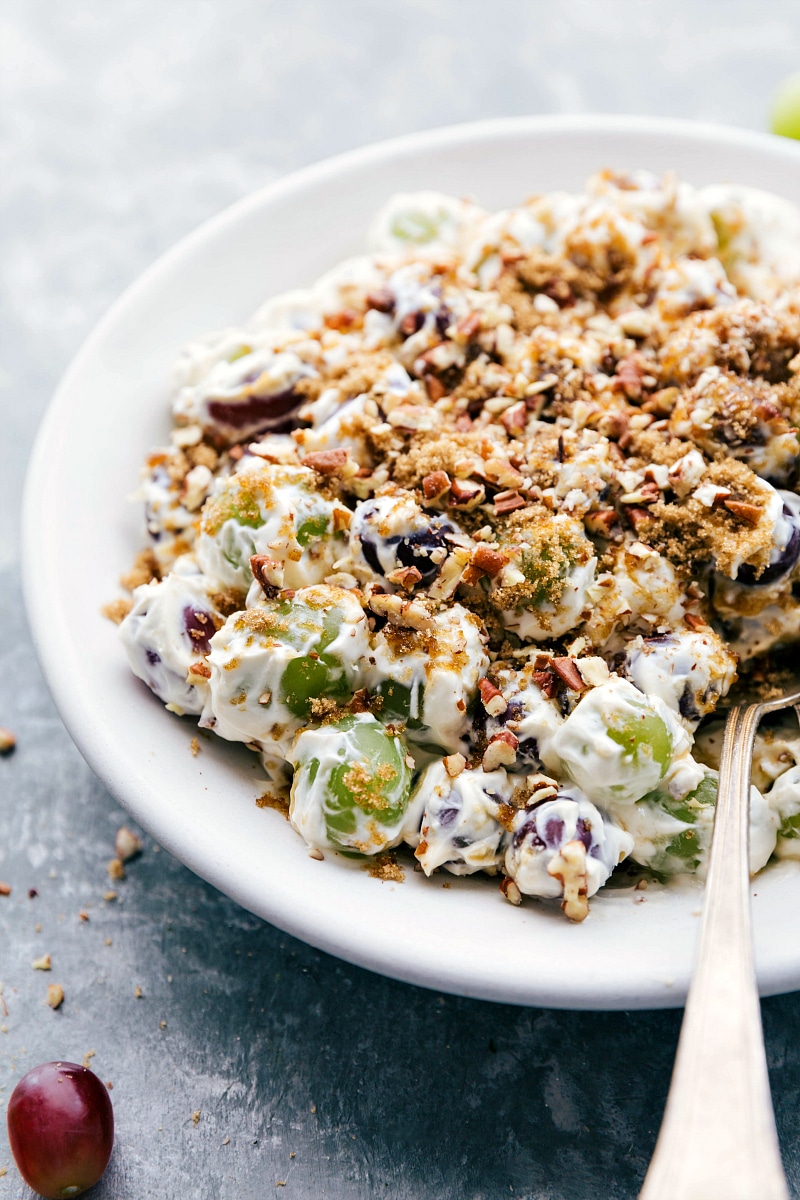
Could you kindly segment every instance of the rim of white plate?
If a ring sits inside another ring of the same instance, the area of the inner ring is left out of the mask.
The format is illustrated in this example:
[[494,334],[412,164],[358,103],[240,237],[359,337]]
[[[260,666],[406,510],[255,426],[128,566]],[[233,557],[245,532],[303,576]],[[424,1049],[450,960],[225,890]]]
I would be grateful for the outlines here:
[[[133,312],[207,247],[230,235],[254,214],[308,197],[333,182],[436,151],[448,152],[528,138],[544,146],[586,134],[678,141],[697,150],[727,147],[800,170],[800,147],[769,135],[679,120],[626,116],[547,116],[504,118],[442,128],[368,145],[308,166],[243,198],[184,237],[144,272],[111,307],[81,347],[57,388],[37,435],[25,485],[22,538],[24,595],[35,642],[48,684],[67,729],[89,765],[123,805],[169,851],[219,889],[290,934],[346,960],[390,976],[443,991],[501,1001],[578,1008],[660,1007],[681,1003],[686,993],[700,893],[648,892],[648,911],[654,915],[654,930],[680,944],[660,971],[650,963],[640,969],[614,938],[615,921],[624,932],[635,925],[629,892],[608,893],[584,925],[576,928],[535,903],[518,912],[497,900],[491,881],[453,880],[450,892],[413,875],[402,888],[381,884],[337,863],[311,864],[294,833],[288,841],[275,813],[255,817],[276,819],[269,831],[269,872],[259,874],[253,862],[239,860],[226,823],[216,828],[201,803],[196,821],[183,821],[162,795],[167,784],[179,788],[194,768],[189,760],[176,763],[177,746],[188,743],[187,729],[172,724],[164,738],[151,719],[157,708],[126,672],[122,658],[105,672],[115,687],[96,695],[91,685],[97,660],[105,671],[110,642],[100,628],[87,653],[77,644],[61,586],[69,577],[68,547],[58,526],[74,501],[64,502],[62,454],[81,403],[81,388],[110,366],[103,357]],[[756,905],[757,954],[762,992],[773,993],[800,987],[800,948],[791,954]],[[118,702],[117,679],[133,718],[166,745],[165,753],[130,746],[123,728],[111,726],[108,714]],[[800,901],[800,875],[791,864],[781,864],[757,879],[754,892],[787,889]],[[206,781],[221,788],[234,760],[223,747],[204,747]],[[232,822],[246,840],[263,836],[237,797]],[[418,922],[435,916],[452,935],[452,946],[434,929],[420,935]],[[611,962],[596,960],[598,945],[611,952]],[[248,771],[237,759],[236,774],[239,788]],[[489,967],[475,960],[475,952],[495,957]],[[551,955],[532,962],[539,942]],[[574,955],[585,961],[585,973],[574,970]],[[121,500],[132,481],[119,480]],[[109,570],[105,588],[114,590],[114,574]],[[586,162],[586,172],[603,164]],[[108,595],[96,595],[97,608]],[[171,721],[161,709],[157,719]]]

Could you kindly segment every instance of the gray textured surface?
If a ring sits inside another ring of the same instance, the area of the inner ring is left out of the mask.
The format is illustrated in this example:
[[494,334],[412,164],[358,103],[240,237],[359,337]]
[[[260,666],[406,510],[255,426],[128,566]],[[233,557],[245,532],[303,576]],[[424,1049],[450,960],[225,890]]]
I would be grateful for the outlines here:
[[[118,1146],[97,1200],[237,1200],[277,1196],[462,1200],[596,1200],[634,1197],[655,1139],[680,1021],[675,1013],[575,1014],[522,1010],[439,996],[375,977],[303,947],[234,906],[149,842],[110,903],[105,868],[122,814],[73,748],[46,694],[24,626],[16,567],[18,498],[28,447],[51,390],[84,336],[118,292],[176,238],[241,194],[306,162],[372,139],[459,120],[517,112],[603,110],[693,116],[761,128],[774,84],[800,64],[800,14],[796,1],[568,0],[556,5],[525,0],[399,0],[395,2],[204,0],[2,0],[0,239],[3,363],[0,376],[0,721],[15,728],[20,746],[0,767],[0,877],[14,888],[0,903],[0,974],[8,1015],[0,1017],[0,1111],[19,1075],[39,1061],[96,1052],[90,1064],[114,1086]],[[781,1137],[794,1192],[799,1193],[800,997],[765,1001],[766,1034]],[[27,1197],[0,1135],[0,1197]],[[48,981],[63,983],[67,1000],[56,1014],[44,1002]],[[52,974],[31,971],[31,960],[48,950]]]

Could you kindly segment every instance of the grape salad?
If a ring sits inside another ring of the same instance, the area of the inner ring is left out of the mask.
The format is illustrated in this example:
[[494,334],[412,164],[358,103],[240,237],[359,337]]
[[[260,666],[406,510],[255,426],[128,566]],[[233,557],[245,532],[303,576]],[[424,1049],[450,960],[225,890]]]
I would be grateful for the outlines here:
[[[265,791],[316,857],[355,856],[396,871],[393,852],[405,845],[423,873],[495,875],[506,901],[555,900],[573,922],[587,917],[589,900],[624,863],[662,879],[705,871],[713,819],[722,722],[715,710],[743,672],[769,689],[777,650],[800,638],[800,497],[797,493],[800,410],[800,211],[774,195],[735,186],[694,187],[671,176],[602,171],[579,194],[547,193],[499,213],[436,192],[394,196],[374,220],[367,254],[340,264],[311,287],[269,300],[245,325],[212,334],[184,348],[173,373],[171,440],[148,456],[140,486],[148,544],[124,582],[132,596],[111,606],[131,668],[169,710],[261,756]],[[785,718],[758,736],[751,802],[750,868],[757,873],[773,855],[800,858],[800,731]]]

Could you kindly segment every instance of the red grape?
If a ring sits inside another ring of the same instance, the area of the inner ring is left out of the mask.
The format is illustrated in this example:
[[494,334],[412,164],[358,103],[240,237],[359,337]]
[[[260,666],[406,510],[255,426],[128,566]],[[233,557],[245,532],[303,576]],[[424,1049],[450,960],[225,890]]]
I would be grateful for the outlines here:
[[113,1109],[106,1087],[93,1072],[82,1066],[67,1062],[50,1062],[31,1069],[17,1084],[9,1100],[7,1118],[10,1145],[19,1170],[28,1185],[48,1200],[57,1200],[81,1194],[96,1183],[104,1173],[112,1150],[114,1133]]

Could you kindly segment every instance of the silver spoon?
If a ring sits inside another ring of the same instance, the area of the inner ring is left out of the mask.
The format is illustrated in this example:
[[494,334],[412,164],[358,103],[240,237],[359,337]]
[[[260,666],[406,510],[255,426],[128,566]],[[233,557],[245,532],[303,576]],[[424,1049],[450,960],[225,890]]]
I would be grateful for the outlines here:
[[752,941],[748,862],[750,780],[754,737],[762,716],[800,703],[800,690],[771,701],[732,709],[727,720],[721,758],[716,809],[695,970],[690,985],[669,1095],[656,1147],[639,1200],[790,1200],[781,1161],[767,1070]]

